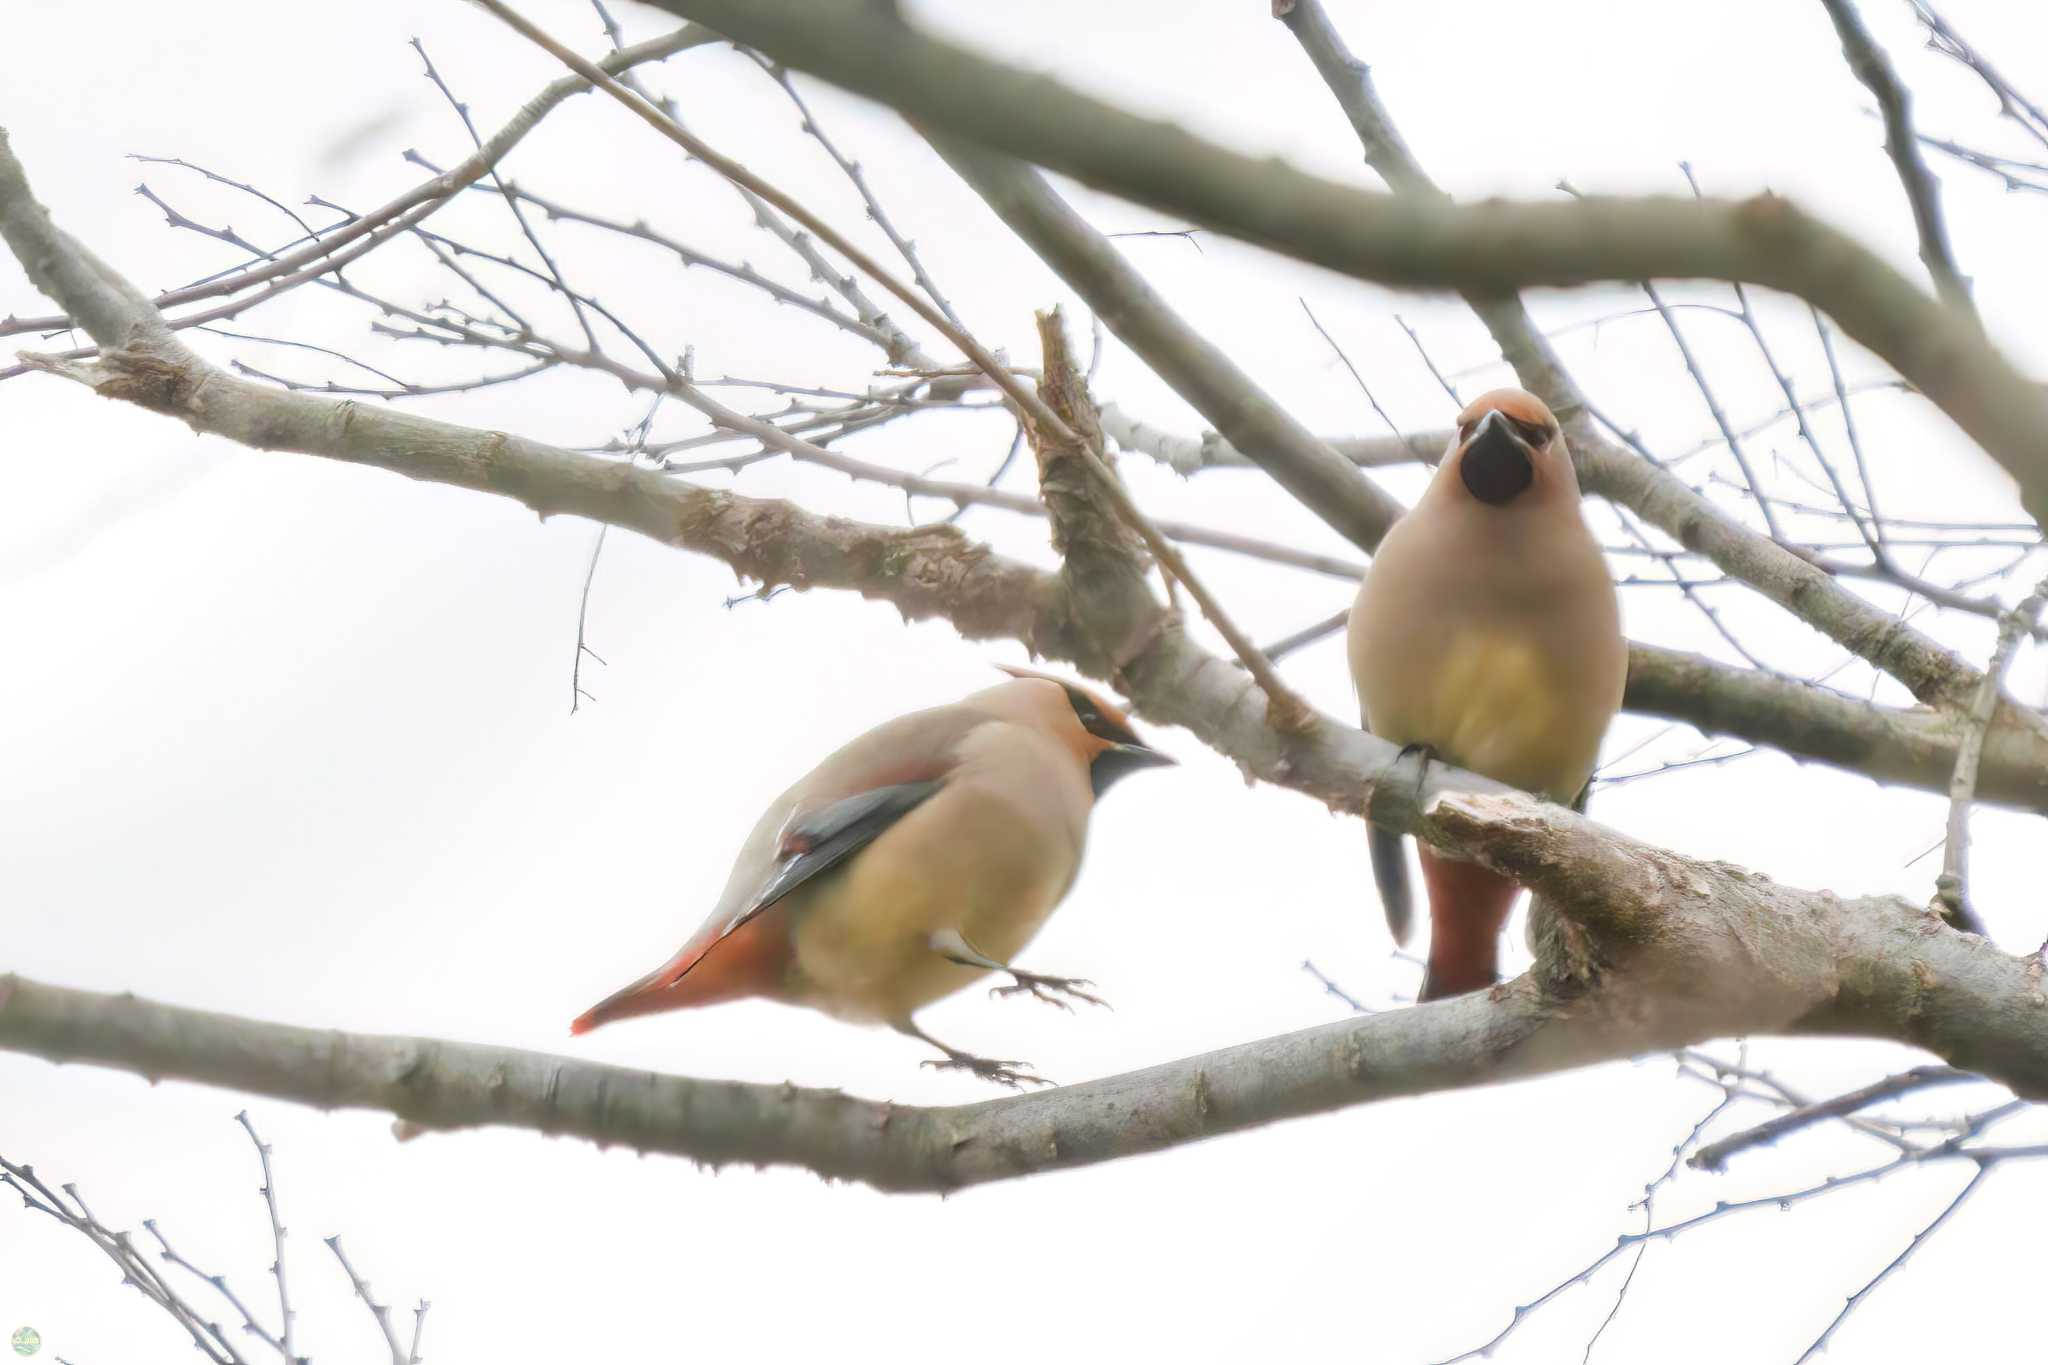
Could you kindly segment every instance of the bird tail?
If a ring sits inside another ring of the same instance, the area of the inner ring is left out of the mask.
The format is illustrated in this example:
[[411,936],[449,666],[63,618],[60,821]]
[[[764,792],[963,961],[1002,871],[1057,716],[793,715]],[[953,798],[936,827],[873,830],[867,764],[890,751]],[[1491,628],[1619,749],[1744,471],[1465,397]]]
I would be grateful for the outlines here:
[[661,967],[612,994],[573,1020],[569,1032],[577,1036],[622,1018],[714,1004],[765,991],[779,978],[787,959],[786,939],[772,912],[755,917],[725,936],[708,935],[693,940]]
[[1426,847],[1419,850],[1430,902],[1431,934],[1427,966],[1418,1000],[1425,1003],[1491,987],[1499,980],[1498,959],[1500,934],[1521,888],[1515,882],[1478,865],[1441,857]]
[[1368,848],[1375,882],[1388,927],[1397,945],[1404,945],[1410,937],[1413,919],[1413,895],[1406,856],[1405,835],[1368,823]]

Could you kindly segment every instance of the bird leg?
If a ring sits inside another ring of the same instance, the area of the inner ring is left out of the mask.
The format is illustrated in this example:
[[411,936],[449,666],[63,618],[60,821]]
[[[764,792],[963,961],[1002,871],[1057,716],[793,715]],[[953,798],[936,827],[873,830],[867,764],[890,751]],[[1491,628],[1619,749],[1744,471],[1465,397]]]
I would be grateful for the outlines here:
[[949,960],[959,965],[1003,973],[1011,977],[1014,984],[992,988],[990,994],[997,997],[1026,993],[1039,1000],[1070,1011],[1072,1007],[1062,996],[1068,996],[1109,1009],[1108,1003],[1084,989],[1094,983],[1085,979],[1053,976],[1024,971],[990,957],[976,949],[955,930],[947,929],[933,933],[930,941],[933,949]]
[[922,1066],[940,1070],[956,1069],[969,1071],[979,1078],[1020,1090],[1025,1084],[1054,1085],[1052,1081],[1021,1069],[1030,1065],[1026,1062],[984,1058],[953,1048],[934,1038],[906,1019],[893,1025],[898,1032],[917,1039],[945,1054],[945,1060],[925,1060]]
[[1433,746],[1425,743],[1411,743],[1402,745],[1389,769],[1393,769],[1410,760],[1414,761],[1414,775],[1412,785],[1414,793],[1413,803],[1419,811],[1422,807],[1428,764],[1440,760]]

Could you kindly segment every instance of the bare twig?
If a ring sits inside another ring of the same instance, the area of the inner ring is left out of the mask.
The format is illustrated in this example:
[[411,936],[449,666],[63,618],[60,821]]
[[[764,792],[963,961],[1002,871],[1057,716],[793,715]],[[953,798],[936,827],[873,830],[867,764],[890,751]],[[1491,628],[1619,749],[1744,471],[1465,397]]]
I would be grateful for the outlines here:
[[173,1248],[154,1219],[142,1219],[142,1226],[159,1242],[161,1258],[212,1286],[242,1317],[244,1331],[259,1338],[266,1345],[284,1355],[288,1363],[292,1358],[283,1342],[263,1327],[240,1297],[235,1293],[224,1275],[209,1273],[194,1264]]
[[281,1222],[271,1164],[271,1148],[259,1138],[245,1108],[236,1115],[236,1121],[244,1128],[258,1154],[263,1176],[262,1193],[273,1234],[274,1259],[271,1271],[276,1281],[280,1312],[280,1329],[278,1336],[281,1352],[289,1363],[295,1356],[293,1341],[295,1314],[290,1306],[284,1245],[286,1230]]
[[1464,401],[1455,385],[1439,368],[1423,343],[1418,332],[1397,313],[1394,319],[1409,339],[1431,375],[1457,408],[1463,410]]
[[[484,175],[498,191],[525,238],[540,260],[561,295],[567,299],[588,346],[593,350],[599,349],[599,342],[576,292],[570,288],[559,267],[528,220],[517,198],[504,188],[493,165]],[[410,42],[424,66],[424,73],[454,110],[469,134],[478,155],[485,154],[485,144],[472,119],[467,105],[457,97],[430,58],[422,41],[415,36]]]
[[[1628,506],[1649,521],[1900,681],[1929,706],[1955,702],[1975,675],[1955,654],[1835,584],[1791,549],[1751,530],[1659,466],[1640,443],[1630,442],[1639,460],[1619,450],[1584,419],[1599,415],[1513,291],[1537,280],[1491,280],[1467,273],[1450,280],[1485,324],[1524,386],[1544,398],[1570,434],[1583,488]],[[1368,67],[1348,49],[1319,0],[1299,0],[1275,11],[1309,55],[1361,142],[1367,161],[1395,191],[1394,201],[1352,205],[1353,225],[1370,213],[1390,229],[1396,218],[1430,219],[1432,252],[1443,243],[1437,219],[1451,203],[1413,156],[1378,97]],[[1704,275],[1748,279],[1814,295],[1813,275],[1830,252],[1801,254],[1799,267],[1766,282],[1762,270],[1624,269],[1622,243],[1610,242],[1615,251],[1603,255],[1603,278],[1651,279],[1661,275]],[[1790,210],[1782,201],[1762,200],[1735,211],[1778,212]],[[1960,325],[1943,310],[1928,325],[1948,336]],[[1587,198],[1557,208],[1619,207],[1618,201]],[[1118,167],[1119,192],[1134,193],[1132,177],[1137,168]],[[1851,331],[1852,311],[1845,302],[1827,304]],[[1586,246],[1592,224],[1581,220],[1569,235]],[[1519,231],[1514,244],[1496,243],[1501,252],[1520,252],[1530,240]],[[1981,336],[1955,336],[1965,349],[1982,347]],[[1897,308],[1927,307],[1929,301],[1907,287],[1915,302]],[[2048,508],[2048,469],[2044,469],[2041,508]],[[689,8],[717,5],[718,0],[690,0]],[[1779,253],[1774,264],[1789,266],[1793,256]],[[1204,145],[1203,156],[1229,155]],[[1888,327],[1902,316],[1888,307]],[[680,8],[683,0],[660,0],[666,7]],[[1303,256],[1334,265],[1336,257]],[[2025,402],[2043,403],[2038,389]],[[1789,240],[1772,250],[1790,252]]]
[[587,644],[586,632],[589,601],[595,574],[609,528],[608,523],[601,526],[593,545],[579,600],[575,651],[572,664],[572,699],[571,714],[577,714],[582,699],[596,699],[581,686],[579,674],[585,654],[602,666],[607,662]]
[[1781,541],[1785,538],[1744,448],[1741,438],[1728,419],[1681,328],[1653,284],[1645,280],[1641,287],[1667,328],[1686,368],[1689,373],[1730,453],[1742,474],[1751,496],[1762,515],[1772,539]]
[[[457,192],[489,171],[561,101],[590,87],[584,78],[572,74],[549,84],[473,155],[449,171],[406,191],[391,201],[297,251],[282,254],[261,267],[206,284],[169,291],[152,300],[160,308],[239,292],[252,286],[290,276],[312,279],[339,268],[441,209]],[[607,71],[623,71],[642,63],[659,60],[715,39],[712,32],[687,24],[676,31],[609,55],[602,64]],[[0,336],[61,330],[77,324],[73,317],[59,316],[0,319]],[[336,255],[337,248],[366,239],[356,250]]]
[[1935,1086],[1975,1081],[1979,1079],[1971,1073],[1940,1066],[1922,1066],[1905,1071],[1825,1101],[1799,1105],[1760,1124],[1703,1147],[1688,1163],[1696,1169],[1715,1171],[1723,1169],[1729,1156],[1755,1147],[1769,1145],[1791,1133],[1902,1095]]
[[542,197],[514,181],[506,189],[522,201],[541,209],[552,219],[584,225],[641,240],[670,253],[686,268],[703,268],[761,290],[773,300],[822,319],[892,355],[899,353],[899,333],[886,331],[858,317],[851,316],[825,299],[814,298],[771,279],[750,263],[729,261],[698,250],[642,222],[623,222],[573,208],[554,199]]
[[1368,403],[1393,435],[1405,445],[1411,443],[1377,399],[1348,354],[1317,318],[1305,297],[1298,297],[1297,301],[1314,328],[1345,368]]
[[1051,434],[1088,452],[1101,494],[1127,524],[1142,537],[1153,556],[1183,586],[1269,698],[1274,719],[1283,729],[1309,724],[1310,712],[1193,574],[1179,550],[1147,520],[1108,465],[1099,446],[1074,434],[1028,385],[1023,384],[969,335],[930,303],[800,203],[699,139],[662,111],[530,23],[499,0],[475,1],[592,83],[698,159],[800,223],[911,308],[968,356],[1016,405]]
[[[888,599],[915,617],[943,613],[973,639],[1005,634],[1092,669],[1101,661],[1075,645],[1067,623],[1047,607],[1055,590],[1051,578],[962,541],[814,518],[783,504],[711,494],[644,467],[355,404],[342,422],[330,401],[271,390],[219,373],[179,346],[142,295],[55,226],[34,199],[18,162],[0,140],[0,231],[46,293],[83,312],[99,339],[146,338],[146,349],[89,368],[41,357],[35,364],[236,439],[361,463],[516,498],[537,511],[587,516],[712,555],[773,588],[791,582],[848,588]],[[1759,676],[1686,654],[1636,647],[1631,654],[1627,701],[1632,710],[1686,721],[1714,733],[1731,733],[1890,781],[1945,791],[1958,738],[1945,717],[1916,708],[1878,707],[1818,688]],[[1986,739],[1979,798],[2037,809],[2045,803],[2038,774],[2048,765],[2048,747],[2031,728],[1999,726]],[[1268,749],[1270,733],[1205,729],[1250,771],[1356,806],[1361,769],[1319,787],[1296,758]],[[878,582],[855,547],[894,535],[891,574]],[[1186,697],[1153,690],[1146,713],[1177,720],[1191,716]],[[202,411],[179,399],[204,387],[209,400]],[[753,527],[785,527],[793,539],[762,538]],[[750,433],[768,426],[732,414],[731,420]]]
[[1946,829],[1943,868],[1937,882],[1933,907],[1970,932],[1984,933],[1982,922],[1970,904],[1966,885],[1970,809],[1976,794],[1979,767],[1986,738],[1997,712],[2002,679],[2020,643],[2048,602],[2048,578],[2027,595],[2000,622],[1997,641],[1969,713],[1968,726],[1959,745],[1950,792],[1950,807]]
[[2001,114],[2043,147],[2048,147],[2048,111],[2020,91],[1995,68],[1984,55],[1964,39],[1927,0],[1909,0],[1917,15],[1929,31],[1931,48],[1973,72],[1998,99]]
[[1978,1189],[1990,1174],[1995,1162],[1980,1159],[1970,1178],[1949,1203],[1925,1226],[1913,1235],[1905,1247],[1867,1282],[1848,1297],[1841,1309],[1822,1332],[1797,1359],[1794,1365],[1801,1365],[1825,1350],[1833,1335],[1853,1311],[1886,1279],[1903,1265]]
[[1885,148],[1905,192],[1919,237],[1919,254],[1944,302],[1973,321],[1977,320],[1967,280],[1957,266],[1941,209],[1939,184],[1920,155],[1910,112],[1911,96],[1888,59],[1866,28],[1852,0],[1822,0],[1839,38],[1851,72],[1876,99],[1886,132]]
[[1276,662],[1306,647],[1345,629],[1350,611],[1348,606],[1323,619],[1265,646],[1263,651],[1268,658]]
[[1327,975],[1311,960],[1303,960],[1302,969],[1318,981],[1326,994],[1340,1001],[1357,1014],[1368,1015],[1378,1012],[1360,1001],[1340,986]]
[[401,1344],[394,1326],[390,1307],[374,1300],[370,1283],[358,1274],[345,1253],[338,1235],[323,1239],[344,1270],[356,1295],[364,1304],[375,1320],[389,1348],[391,1365],[408,1365],[409,1353]]
[[783,89],[800,113],[803,130],[815,139],[850,181],[862,199],[869,217],[884,234],[909,266],[917,283],[951,322],[964,331],[965,324],[925,268],[915,243],[899,232],[874,193],[859,162],[849,159],[830,138],[796,87],[788,68],[750,49],[741,49],[753,60]]
[[[1655,1227],[1655,1203],[1657,1192],[1676,1177],[1687,1153],[1709,1125],[1739,1099],[1739,1091],[1724,1085],[1721,1097],[1688,1131],[1671,1149],[1671,1158],[1664,1171],[1645,1184],[1643,1194],[1637,1205],[1643,1211],[1643,1229],[1646,1234]],[[1599,1341],[1618,1316],[1649,1247],[1649,1241],[1637,1242],[1634,1254],[1609,1310],[1588,1340],[1582,1356],[1582,1365],[1588,1365]]]
[[[1669,1240],[1705,1224],[1736,1214],[1769,1209],[1784,1209],[1876,1182],[1904,1169],[1956,1160],[1972,1161],[1978,1170],[1963,1195],[1973,1191],[1989,1168],[2008,1160],[2048,1156],[2048,1147],[2006,1148],[1969,1147],[1959,1137],[1930,1148],[1913,1148],[1879,1164],[1790,1191],[1734,1201],[1719,1200],[1702,1213],[1619,1237],[1614,1245],[1528,1303],[1516,1307],[1506,1325],[1488,1341],[1444,1360],[1440,1365],[1451,1365],[1490,1354],[1531,1315],[1571,1288],[1588,1280],[1629,1249],[1652,1240]],[[1800,1358],[1803,1362],[1822,1345],[1851,1310],[1937,1228],[1961,1201],[1962,1195],[1914,1238],[1906,1250],[1852,1297],[1824,1335]]]
[[0,1181],[21,1196],[26,1208],[46,1215],[82,1234],[121,1271],[123,1281],[166,1312],[192,1339],[196,1348],[214,1365],[249,1365],[219,1324],[206,1319],[143,1256],[127,1233],[109,1230],[82,1200],[75,1185],[64,1185],[61,1196],[36,1175],[32,1167],[13,1164],[0,1155]]

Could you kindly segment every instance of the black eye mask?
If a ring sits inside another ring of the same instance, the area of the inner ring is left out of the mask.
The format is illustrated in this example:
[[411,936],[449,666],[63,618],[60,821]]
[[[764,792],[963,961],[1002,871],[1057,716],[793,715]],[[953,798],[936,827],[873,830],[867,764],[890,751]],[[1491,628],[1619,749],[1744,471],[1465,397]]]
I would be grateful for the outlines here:
[[1132,730],[1108,717],[1088,694],[1072,687],[1065,687],[1065,691],[1071,705],[1082,725],[1089,733],[1112,743],[1142,746],[1142,742]]

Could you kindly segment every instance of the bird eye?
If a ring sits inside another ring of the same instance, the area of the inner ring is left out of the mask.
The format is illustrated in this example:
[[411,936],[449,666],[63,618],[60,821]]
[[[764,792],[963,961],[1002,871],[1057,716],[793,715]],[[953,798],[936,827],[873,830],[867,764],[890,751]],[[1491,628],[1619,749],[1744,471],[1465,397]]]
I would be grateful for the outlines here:
[[1084,692],[1070,687],[1065,689],[1071,705],[1084,730],[1097,737],[1119,744],[1140,744],[1135,733],[1104,714],[1098,705]]
[[1540,448],[1547,443],[1552,434],[1550,428],[1543,424],[1510,419],[1515,429],[1532,448]]

